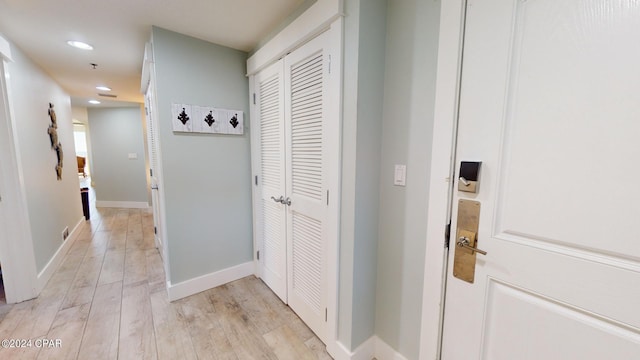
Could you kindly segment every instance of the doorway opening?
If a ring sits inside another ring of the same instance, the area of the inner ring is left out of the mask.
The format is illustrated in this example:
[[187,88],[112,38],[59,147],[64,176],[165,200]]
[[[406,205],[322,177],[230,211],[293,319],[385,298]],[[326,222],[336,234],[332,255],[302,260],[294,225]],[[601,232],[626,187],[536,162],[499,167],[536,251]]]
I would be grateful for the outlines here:
[[82,123],[78,123],[74,122],[73,127],[74,134],[75,150],[78,166],[78,175],[83,178],[87,178],[90,176],[89,163],[88,151],[87,142],[87,132],[86,125]]

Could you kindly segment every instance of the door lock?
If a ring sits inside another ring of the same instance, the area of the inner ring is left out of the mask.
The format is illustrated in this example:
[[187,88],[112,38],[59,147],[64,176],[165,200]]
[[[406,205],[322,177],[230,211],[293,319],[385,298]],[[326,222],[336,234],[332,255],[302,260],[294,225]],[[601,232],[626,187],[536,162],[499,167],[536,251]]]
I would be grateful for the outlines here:
[[481,162],[462,161],[460,164],[460,168],[458,180],[459,180],[458,187],[458,191],[474,193],[478,193],[479,178],[479,174]]
[[456,239],[456,248],[455,246],[453,273],[454,277],[470,283],[474,283],[476,260],[476,253],[484,255],[488,254],[486,252],[477,248],[477,237],[479,224],[480,208],[480,202],[464,199],[460,199],[458,203],[458,211]]

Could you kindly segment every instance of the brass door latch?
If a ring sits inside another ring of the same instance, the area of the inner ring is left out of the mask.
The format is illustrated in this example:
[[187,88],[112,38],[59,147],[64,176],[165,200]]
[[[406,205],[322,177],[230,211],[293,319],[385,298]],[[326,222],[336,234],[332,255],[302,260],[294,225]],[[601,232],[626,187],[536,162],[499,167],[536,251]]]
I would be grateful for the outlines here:
[[486,252],[477,248],[477,237],[479,222],[480,207],[480,202],[476,201],[460,199],[458,206],[458,216],[454,259],[453,276],[469,283],[474,283],[476,259],[476,252],[486,256]]

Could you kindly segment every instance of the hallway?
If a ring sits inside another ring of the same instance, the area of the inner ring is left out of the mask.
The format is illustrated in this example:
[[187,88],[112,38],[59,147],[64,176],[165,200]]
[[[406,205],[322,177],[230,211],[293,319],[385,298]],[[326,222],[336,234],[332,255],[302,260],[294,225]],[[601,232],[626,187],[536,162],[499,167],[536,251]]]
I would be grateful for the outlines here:
[[[31,347],[17,348],[0,348],[0,358],[5,359],[310,359],[330,359],[322,343],[287,306],[282,303],[261,281],[252,276],[170,303],[167,299],[163,266],[159,253],[154,245],[153,222],[152,215],[145,210],[101,208],[92,207],[91,217],[69,251],[65,259],[38,298],[18,304],[0,306],[0,339],[32,339]],[[61,347],[36,348],[37,339],[60,340]]]

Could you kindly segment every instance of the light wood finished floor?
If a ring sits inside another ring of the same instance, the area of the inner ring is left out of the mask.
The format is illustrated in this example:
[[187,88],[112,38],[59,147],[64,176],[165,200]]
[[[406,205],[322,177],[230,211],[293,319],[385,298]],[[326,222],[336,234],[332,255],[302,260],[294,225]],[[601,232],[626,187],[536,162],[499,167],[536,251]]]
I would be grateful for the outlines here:
[[[0,306],[0,339],[32,339],[33,348],[0,349],[0,359],[272,359],[331,359],[322,343],[287,306],[282,303],[260,280],[252,276],[170,303],[165,290],[165,276],[159,252],[154,248],[152,217],[146,211],[126,209],[92,209],[90,220],[73,245],[61,265],[38,298],[18,304]],[[34,348],[37,339],[60,339],[62,346],[58,348]]]

